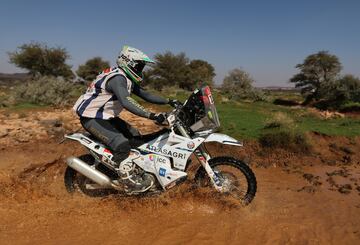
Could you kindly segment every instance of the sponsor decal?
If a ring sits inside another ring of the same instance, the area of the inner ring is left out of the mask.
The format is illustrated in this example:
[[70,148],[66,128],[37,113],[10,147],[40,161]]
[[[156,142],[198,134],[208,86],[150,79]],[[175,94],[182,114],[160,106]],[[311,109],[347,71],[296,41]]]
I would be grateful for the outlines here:
[[192,152],[193,151],[186,148],[178,147],[174,148],[176,149],[184,151]]
[[220,186],[221,184],[221,182],[219,178],[216,173],[214,173],[213,178],[214,181],[217,186]]
[[144,111],[148,111],[147,110],[132,98],[129,96],[125,98],[131,103],[131,104]]
[[81,140],[88,144],[91,144],[93,142],[87,139],[88,138],[81,137]]
[[177,177],[178,175],[178,174],[174,172],[170,172],[166,175],[168,176]]
[[121,56],[122,60],[123,58],[126,62],[130,62],[130,58],[123,54]]
[[111,151],[105,148],[103,152],[105,153],[112,154]]
[[147,150],[154,152],[158,152],[171,157],[182,159],[186,159],[186,154],[175,151],[170,150],[161,148],[162,147],[158,147],[151,145],[148,144],[146,147]]
[[159,175],[163,177],[165,177],[166,171],[166,169],[162,168],[160,168],[159,171]]
[[191,142],[188,143],[187,146],[189,149],[193,149],[195,147],[195,143],[191,141]]
[[164,163],[166,163],[166,159],[161,157],[157,157],[157,162]]
[[149,160],[153,162],[155,162],[166,163],[166,159],[158,155],[150,154],[149,155]]
[[149,160],[151,161],[155,161],[155,155],[151,154],[149,156]]
[[108,69],[103,70],[103,73],[109,73],[111,70],[111,68],[106,68]]
[[186,148],[176,147],[175,149],[181,150],[184,151],[192,152],[193,151]]

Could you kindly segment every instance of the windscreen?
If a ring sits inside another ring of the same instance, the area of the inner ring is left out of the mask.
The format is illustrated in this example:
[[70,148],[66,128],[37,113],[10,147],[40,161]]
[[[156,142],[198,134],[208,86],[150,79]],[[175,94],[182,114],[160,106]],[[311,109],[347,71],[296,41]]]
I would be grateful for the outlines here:
[[199,89],[195,90],[189,98],[184,106],[184,111],[186,114],[186,120],[187,124],[193,132],[196,132],[208,130],[212,130],[214,131],[220,127],[220,123],[210,88],[206,86]]

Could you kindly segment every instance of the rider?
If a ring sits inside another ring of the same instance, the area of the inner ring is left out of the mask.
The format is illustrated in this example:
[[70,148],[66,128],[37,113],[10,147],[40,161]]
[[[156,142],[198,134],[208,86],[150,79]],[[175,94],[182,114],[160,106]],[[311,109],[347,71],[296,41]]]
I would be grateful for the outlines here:
[[[116,67],[109,68],[100,73],[95,80],[91,83],[86,92],[77,101],[73,108],[80,118],[80,122],[85,129],[110,148],[113,154],[113,160],[118,166],[128,158],[131,147],[129,140],[136,136],[140,136],[139,132],[124,121],[118,117],[123,108],[138,116],[151,119],[161,124],[166,118],[164,113],[153,114],[147,110],[130,97],[131,92],[150,103],[159,104],[167,104],[174,105],[175,100],[165,99],[149,93],[140,87],[140,83],[143,79],[143,70],[146,64],[155,62],[140,50],[128,46],[124,46],[118,57]],[[131,173],[127,170],[120,170],[121,176],[127,187],[133,190],[140,190],[148,188],[151,184],[151,180]]]

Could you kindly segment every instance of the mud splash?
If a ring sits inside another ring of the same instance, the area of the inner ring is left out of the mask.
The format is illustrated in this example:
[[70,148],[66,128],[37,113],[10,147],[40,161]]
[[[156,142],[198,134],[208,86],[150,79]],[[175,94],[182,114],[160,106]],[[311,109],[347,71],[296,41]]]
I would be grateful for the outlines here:
[[[56,142],[37,143],[37,151],[33,151],[29,145],[23,145],[22,151],[16,154],[10,150],[1,152],[1,164],[6,159],[11,159],[12,168],[1,168],[0,181],[0,214],[2,218],[0,224],[0,240],[10,244],[25,244],[29,243],[48,244],[98,243],[117,244],[121,243],[170,244],[190,243],[231,244],[248,243],[255,244],[330,244],[334,243],[355,244],[360,240],[360,192],[356,189],[360,180],[359,166],[355,164],[347,167],[348,178],[341,170],[341,166],[319,166],[254,168],[259,190],[253,203],[245,208],[235,207],[227,198],[220,198],[211,190],[195,189],[190,182],[180,186],[160,196],[142,199],[136,198],[120,198],[116,196],[101,198],[89,198],[80,194],[70,195],[63,188],[64,157],[73,154],[81,154],[82,150],[72,143],[67,143],[59,146]],[[349,194],[343,194],[336,189],[332,190],[327,178],[332,176],[339,185],[345,184],[334,178],[339,174],[353,185]],[[312,174],[321,185],[309,178],[304,178],[304,174]],[[52,148],[45,155],[34,153],[44,151]],[[305,191],[301,189],[308,186],[312,187],[312,191]]]
[[[114,195],[102,198],[89,198],[78,193],[69,196],[63,185],[63,175],[65,168],[65,157],[72,155],[78,156],[85,152],[77,143],[69,142],[59,145],[57,133],[49,130],[45,124],[33,124],[45,135],[40,141],[31,137],[32,131],[25,132],[30,142],[23,142],[10,137],[12,131],[18,137],[22,132],[18,133],[9,127],[8,131],[9,135],[0,140],[0,244],[77,244],[92,243],[115,244],[242,244],[358,244],[360,240],[360,153],[360,139],[334,138],[321,135],[313,135],[318,145],[313,154],[306,156],[300,156],[278,150],[271,152],[263,152],[255,142],[247,142],[245,149],[236,150],[232,148],[209,145],[208,149],[215,155],[230,155],[250,162],[258,180],[258,191],[253,202],[245,208],[236,206],[227,198],[221,197],[209,189],[196,189],[190,181],[159,196],[148,198],[122,198]],[[77,126],[73,119],[56,111],[56,115],[64,119],[61,124],[64,132]],[[133,121],[137,124],[146,124],[146,121]],[[50,119],[56,116],[46,114]],[[147,125],[147,129],[154,130],[151,126]]]

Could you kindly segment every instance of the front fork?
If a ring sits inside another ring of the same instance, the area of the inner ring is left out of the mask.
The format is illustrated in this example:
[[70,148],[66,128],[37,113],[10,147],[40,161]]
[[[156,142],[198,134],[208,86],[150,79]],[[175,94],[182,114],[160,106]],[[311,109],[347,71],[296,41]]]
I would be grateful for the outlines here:
[[[210,156],[207,152],[203,145],[200,145],[198,149],[194,152],[201,164],[210,178],[213,185],[217,191],[222,192],[223,190],[222,184],[219,178],[216,174],[211,167],[208,162],[210,160]],[[177,123],[176,125],[180,132],[184,137],[190,138],[190,137],[187,132],[181,124]]]
[[194,152],[197,158],[201,164],[204,168],[210,179],[213,185],[217,191],[222,192],[223,190],[222,184],[219,177],[217,175],[211,167],[209,163],[210,157],[210,156],[202,145]]

